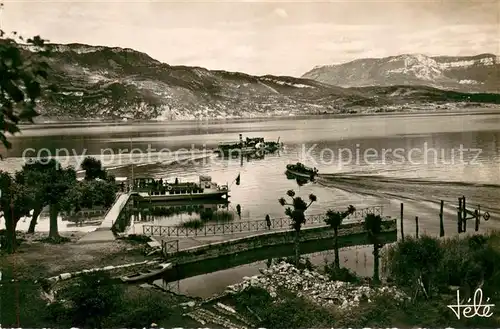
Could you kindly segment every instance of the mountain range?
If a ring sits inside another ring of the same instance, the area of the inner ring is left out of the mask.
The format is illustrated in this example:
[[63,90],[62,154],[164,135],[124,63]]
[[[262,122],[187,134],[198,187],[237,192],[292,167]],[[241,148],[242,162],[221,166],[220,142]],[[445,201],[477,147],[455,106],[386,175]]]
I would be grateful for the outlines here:
[[406,54],[402,55],[382,58],[359,59],[344,64],[334,65],[318,66],[303,75],[302,78],[313,79],[320,82],[345,87],[385,86],[394,85],[410,85],[417,86],[421,85],[450,90],[465,92],[481,92],[500,93],[500,57],[493,54],[483,54],[475,56],[457,57],[442,56],[436,57],[430,57],[420,54]]
[[[299,78],[283,76],[254,76],[237,72],[231,72],[186,66],[172,66],[158,61],[144,53],[129,49],[73,44],[53,44],[53,53],[49,61],[51,68],[49,74],[50,81],[58,86],[58,90],[52,97],[40,100],[39,112],[42,118],[54,120],[75,120],[79,119],[96,120],[163,120],[276,116],[300,115],[328,113],[350,113],[368,110],[378,112],[420,108],[426,106],[441,106],[446,103],[491,103],[500,104],[500,94],[484,93],[469,94],[464,92],[437,89],[432,85],[422,85],[408,78],[416,74],[403,71],[397,77],[409,77],[391,80],[395,85],[381,82],[381,73],[372,73],[378,79],[370,78],[371,74],[359,73],[364,79],[349,75],[349,69],[360,73],[365,63],[374,60],[359,60],[357,66],[349,62],[343,70],[337,66],[318,67]],[[475,69],[469,67],[469,77],[459,76],[463,80],[477,80],[479,75],[487,75],[483,69],[476,69],[482,74],[474,75]],[[354,86],[343,87],[335,72],[341,72],[348,77],[345,81]],[[484,78],[489,84],[493,80]]]

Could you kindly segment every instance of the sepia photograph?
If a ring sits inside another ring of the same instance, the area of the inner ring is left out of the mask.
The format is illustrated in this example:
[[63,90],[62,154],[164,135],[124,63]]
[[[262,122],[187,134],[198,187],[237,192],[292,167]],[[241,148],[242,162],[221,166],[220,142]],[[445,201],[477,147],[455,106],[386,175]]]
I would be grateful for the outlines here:
[[219,328],[223,329],[280,328],[500,328],[500,302],[500,0],[204,0],[0,0],[0,328]]

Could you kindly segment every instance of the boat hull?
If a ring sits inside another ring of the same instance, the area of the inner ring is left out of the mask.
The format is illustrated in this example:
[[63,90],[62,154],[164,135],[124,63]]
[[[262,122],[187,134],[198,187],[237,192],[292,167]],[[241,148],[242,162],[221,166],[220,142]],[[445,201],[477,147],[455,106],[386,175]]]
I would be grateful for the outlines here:
[[218,149],[214,151],[216,153],[220,155],[227,156],[238,156],[250,154],[257,152],[260,149],[252,148],[235,148],[233,149]]
[[160,201],[183,200],[192,200],[215,199],[225,199],[225,197],[229,197],[229,191],[216,191],[218,192],[213,192],[194,194],[172,194],[150,195],[147,193],[135,193],[138,195],[147,200],[154,201]]
[[162,269],[155,270],[148,273],[142,273],[139,275],[131,276],[127,276],[121,277],[122,282],[134,282],[141,281],[153,278],[165,272],[173,267],[171,263],[167,263],[169,264],[164,264]]
[[310,174],[296,171],[295,170],[287,169],[286,172],[291,174],[295,176],[309,179],[313,179],[317,174],[311,173]]

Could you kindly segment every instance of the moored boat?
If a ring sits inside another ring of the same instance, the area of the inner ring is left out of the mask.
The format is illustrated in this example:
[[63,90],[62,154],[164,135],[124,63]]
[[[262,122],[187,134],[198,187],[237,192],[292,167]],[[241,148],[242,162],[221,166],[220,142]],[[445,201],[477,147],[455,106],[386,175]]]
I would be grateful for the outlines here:
[[162,263],[157,266],[153,268],[146,270],[141,271],[134,274],[129,275],[125,276],[122,276],[121,279],[124,282],[134,282],[144,280],[155,277],[161,274],[171,268],[172,268],[172,263]]
[[294,175],[298,177],[302,177],[310,179],[314,179],[318,174],[318,170],[315,168],[311,168],[306,166],[301,163],[297,162],[296,164],[289,164],[286,166],[287,172]]
[[162,179],[156,180],[152,178],[138,178],[134,180],[134,194],[138,195],[150,201],[188,200],[198,199],[227,198],[229,197],[229,189],[227,185],[218,185],[217,183],[213,182],[211,176],[199,176],[199,182],[179,182],[177,178],[174,183],[170,183]]

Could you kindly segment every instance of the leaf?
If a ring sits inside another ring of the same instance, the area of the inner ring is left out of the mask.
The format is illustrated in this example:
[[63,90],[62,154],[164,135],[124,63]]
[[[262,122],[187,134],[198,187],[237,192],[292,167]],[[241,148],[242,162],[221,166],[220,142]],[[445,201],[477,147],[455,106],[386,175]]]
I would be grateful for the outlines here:
[[16,86],[12,81],[6,81],[3,86],[3,88],[10,98],[16,103],[22,102],[25,99],[24,94],[21,90],[21,89]]
[[26,91],[30,99],[35,99],[41,96],[41,89],[40,84],[36,81],[33,80],[26,83]]
[[0,140],[5,147],[5,148],[10,149],[11,149],[12,145],[6,138],[3,134],[0,134]]
[[2,128],[5,131],[11,134],[14,134],[20,132],[20,130],[17,126],[17,125],[7,122],[5,122]]
[[34,73],[35,75],[40,77],[44,79],[48,79],[48,74],[46,70],[40,69],[38,69],[34,71]]

